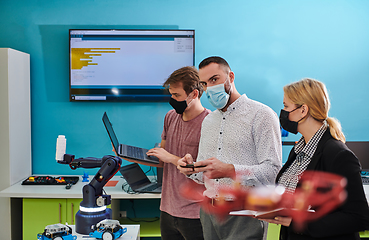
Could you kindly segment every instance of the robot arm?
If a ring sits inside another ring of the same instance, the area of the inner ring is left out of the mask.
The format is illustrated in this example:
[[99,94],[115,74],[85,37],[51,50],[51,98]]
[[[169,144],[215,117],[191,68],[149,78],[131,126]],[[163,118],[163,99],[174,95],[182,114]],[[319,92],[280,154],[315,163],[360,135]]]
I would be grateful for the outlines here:
[[[63,159],[62,161],[58,160],[57,162],[63,164],[67,164],[71,167],[70,168],[74,170],[78,168],[93,168],[102,167],[103,163],[104,160],[101,158],[95,158],[91,157],[81,158],[75,159],[75,155],[68,154],[64,154]],[[104,156],[103,158],[110,156],[108,155],[109,156]]]
[[75,155],[65,154],[62,161],[58,161],[58,163],[65,164],[69,164],[70,168],[74,170],[78,168],[95,168],[100,167],[99,171],[96,174],[89,184],[85,185],[83,188],[83,200],[80,205],[86,208],[92,208],[104,206],[111,204],[111,199],[110,195],[103,195],[103,188],[108,181],[113,177],[120,168],[122,161],[119,157],[107,155],[102,158],[91,158],[93,157],[81,158],[75,159]]

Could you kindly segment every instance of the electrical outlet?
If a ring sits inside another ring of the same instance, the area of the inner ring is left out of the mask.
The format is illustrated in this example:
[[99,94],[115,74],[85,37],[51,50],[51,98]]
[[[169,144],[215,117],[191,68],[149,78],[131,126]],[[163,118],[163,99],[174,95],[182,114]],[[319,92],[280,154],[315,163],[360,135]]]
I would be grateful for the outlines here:
[[119,214],[120,218],[126,218],[127,216],[127,212],[125,211],[120,211]]

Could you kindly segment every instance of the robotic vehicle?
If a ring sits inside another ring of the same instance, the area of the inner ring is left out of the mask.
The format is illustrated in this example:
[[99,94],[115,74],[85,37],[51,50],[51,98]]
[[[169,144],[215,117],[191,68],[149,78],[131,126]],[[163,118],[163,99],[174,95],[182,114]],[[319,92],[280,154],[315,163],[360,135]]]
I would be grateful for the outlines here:
[[58,223],[59,224],[55,224],[46,226],[44,231],[42,234],[38,234],[37,237],[38,240],[50,240],[48,239],[57,240],[76,240],[78,236],[72,235],[72,230],[69,226]]
[[109,240],[113,240],[118,238],[122,235],[127,232],[127,228],[122,228],[118,220],[105,219],[96,224],[91,226],[92,231],[89,235],[90,237],[94,237],[98,239]]

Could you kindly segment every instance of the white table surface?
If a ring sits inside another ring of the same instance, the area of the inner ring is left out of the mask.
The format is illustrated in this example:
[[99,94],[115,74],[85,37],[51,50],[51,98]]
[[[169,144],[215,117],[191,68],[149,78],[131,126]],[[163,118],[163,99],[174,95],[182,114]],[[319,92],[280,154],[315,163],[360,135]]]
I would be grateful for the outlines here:
[[[121,225],[124,229],[125,227],[127,228],[127,232],[122,235],[121,237],[120,237],[116,239],[123,240],[139,240],[140,238],[140,225]],[[74,225],[70,225],[70,226],[72,229],[72,235],[73,235],[77,236],[77,240],[96,240],[96,238],[90,237],[87,235],[82,235],[75,232],[75,227]]]
[[[90,182],[82,182],[82,177],[81,175],[79,181],[69,189],[65,189],[65,185],[21,185],[23,180],[5,189],[0,192],[0,197],[23,198],[82,198],[82,187]],[[122,190],[122,185],[126,183],[124,179],[120,176],[114,176],[110,181],[119,181],[114,187],[109,187],[105,186],[104,189],[107,194],[111,195],[112,199],[134,199],[138,198],[143,199],[150,199],[161,198],[161,194],[148,193],[140,194],[129,194]],[[95,177],[93,176],[89,176],[89,181]],[[58,177],[62,175],[53,176],[53,177]]]
[[[82,198],[82,189],[85,184],[88,184],[88,182],[82,182],[82,178],[80,175],[80,179],[77,184],[72,186],[71,189],[66,189],[65,185],[61,186],[55,185],[21,185],[21,181],[1,191],[0,192],[0,197],[23,198]],[[119,182],[113,187],[103,187],[107,194],[111,195],[112,199],[154,199],[161,198],[161,194],[148,193],[140,194],[129,194],[122,190],[122,185],[126,183],[124,179],[120,176],[115,176],[110,180]],[[363,185],[366,197],[369,203],[369,185]],[[89,176],[90,181],[94,176]],[[59,175],[54,177],[61,176]]]

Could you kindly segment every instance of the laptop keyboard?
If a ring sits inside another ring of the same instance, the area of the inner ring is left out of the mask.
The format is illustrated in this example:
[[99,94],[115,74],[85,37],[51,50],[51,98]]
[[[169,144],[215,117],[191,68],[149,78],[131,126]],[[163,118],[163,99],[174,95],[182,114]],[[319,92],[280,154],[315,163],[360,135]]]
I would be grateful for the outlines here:
[[145,191],[151,191],[158,188],[158,186],[156,185],[153,185],[149,186],[143,189]]
[[144,159],[144,155],[142,149],[137,147],[131,146],[127,146],[127,155],[132,157],[140,159]]

